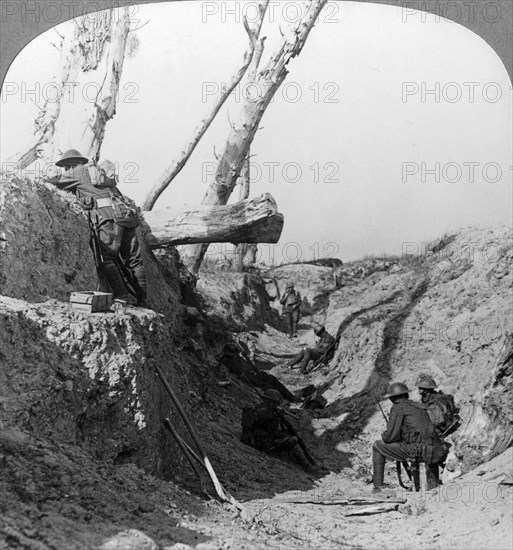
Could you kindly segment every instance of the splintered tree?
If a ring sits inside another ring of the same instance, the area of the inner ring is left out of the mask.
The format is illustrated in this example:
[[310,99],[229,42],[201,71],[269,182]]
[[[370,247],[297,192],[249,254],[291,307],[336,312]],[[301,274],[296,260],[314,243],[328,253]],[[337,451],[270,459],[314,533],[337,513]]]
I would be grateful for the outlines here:
[[201,139],[232,92],[241,81],[251,64],[252,69],[258,65],[262,52],[264,39],[259,39],[264,17],[270,0],[264,0],[258,5],[259,15],[256,21],[252,25],[248,22],[247,17],[243,17],[243,24],[249,38],[249,46],[245,53],[241,67],[236,71],[214,104],[196,127],[191,137],[181,152],[166,169],[160,179],[147,195],[143,202],[142,210],[151,210],[154,206],[156,201],[179,173],[187,162]]
[[114,116],[130,26],[128,8],[106,10],[86,15],[70,21],[60,43],[62,72],[56,81],[62,84],[55,87],[56,93],[54,98],[49,91],[47,100],[35,122],[35,137],[30,147],[14,159],[20,171],[40,159],[45,163],[51,162],[66,149],[75,148],[88,158],[98,158],[107,122]]
[[[302,17],[294,28],[283,37],[283,41],[277,53],[273,55],[264,68],[259,70],[254,82],[259,94],[257,98],[247,98],[242,102],[241,107],[234,121],[220,157],[212,181],[202,202],[203,205],[223,205],[227,203],[230,196],[241,173],[242,168],[263,115],[275,93],[283,82],[288,74],[287,66],[291,59],[299,55],[307,38],[327,0],[306,0],[304,4],[305,9]],[[197,274],[199,270],[208,246],[201,244],[188,247],[184,254],[184,260],[190,271]]]

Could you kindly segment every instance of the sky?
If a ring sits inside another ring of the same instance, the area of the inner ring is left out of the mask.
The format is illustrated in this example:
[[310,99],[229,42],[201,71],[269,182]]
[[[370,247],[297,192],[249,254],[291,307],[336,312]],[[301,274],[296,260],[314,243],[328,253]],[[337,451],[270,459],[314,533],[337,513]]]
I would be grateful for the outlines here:
[[[429,14],[406,16],[399,7],[334,1],[326,6],[299,56],[291,61],[287,78],[266,112],[251,148],[252,197],[269,191],[286,219],[280,243],[261,246],[261,261],[278,263],[330,256],[347,261],[373,254],[401,254],[460,227],[512,225],[512,85],[499,57],[488,44],[465,27]],[[240,65],[248,41],[240,19],[243,13],[253,18],[255,2],[205,2],[156,3],[130,8],[138,44],[134,54],[126,57],[120,88],[120,99],[114,119],[108,123],[101,156],[120,163],[121,190],[139,203],[188,141],[193,130],[208,111],[218,91]],[[55,31],[49,30],[30,43],[17,57],[6,76],[0,108],[0,158],[3,162],[28,142],[39,107],[44,103],[43,86],[57,79],[60,70]],[[240,88],[216,119],[184,168],[154,207],[199,204],[207,188],[216,153],[221,152],[231,123],[242,104]],[[261,35],[267,36],[261,68],[278,45],[283,31],[296,20],[301,1],[276,3],[266,17]],[[36,101],[20,91],[21,85],[41,91]],[[17,85],[16,92],[6,94],[6,83]]]

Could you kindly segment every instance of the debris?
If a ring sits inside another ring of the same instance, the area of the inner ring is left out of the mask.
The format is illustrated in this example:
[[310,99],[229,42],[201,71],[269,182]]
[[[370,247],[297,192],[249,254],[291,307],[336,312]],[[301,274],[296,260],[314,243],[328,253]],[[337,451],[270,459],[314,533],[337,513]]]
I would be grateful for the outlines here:
[[384,504],[372,506],[345,514],[345,516],[375,515],[373,514],[385,513],[397,510],[399,505],[400,504],[394,503]]
[[383,503],[392,504],[405,504],[407,499],[369,499],[365,498],[363,499],[354,499],[332,500],[311,500],[313,499],[305,500],[278,500],[277,498],[275,502],[293,504],[306,504],[329,505],[347,505],[351,506],[364,505],[374,505]]

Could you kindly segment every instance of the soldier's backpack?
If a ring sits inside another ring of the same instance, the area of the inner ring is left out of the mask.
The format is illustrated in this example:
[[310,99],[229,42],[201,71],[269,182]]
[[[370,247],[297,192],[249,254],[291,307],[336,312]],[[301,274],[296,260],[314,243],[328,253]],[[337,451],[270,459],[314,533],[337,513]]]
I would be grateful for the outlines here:
[[455,403],[453,395],[445,394],[440,391],[432,402],[427,405],[427,411],[435,427],[445,436],[449,435],[458,429],[460,423],[459,410]]
[[117,186],[118,182],[118,177],[116,173],[116,169],[115,164],[110,161],[106,160],[99,165],[94,160],[88,161],[87,167],[92,186],[103,188],[113,188]]

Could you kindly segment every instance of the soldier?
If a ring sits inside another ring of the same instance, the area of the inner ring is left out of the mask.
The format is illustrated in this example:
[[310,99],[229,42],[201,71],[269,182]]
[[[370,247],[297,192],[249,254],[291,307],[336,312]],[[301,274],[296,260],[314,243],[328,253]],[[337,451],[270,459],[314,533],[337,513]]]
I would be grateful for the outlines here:
[[444,437],[456,431],[460,424],[459,409],[455,404],[453,396],[439,391],[435,391],[437,385],[433,378],[426,374],[421,374],[417,382],[418,391],[421,397],[421,401],[425,406],[428,413],[439,435]]
[[269,389],[262,392],[263,403],[252,407],[245,408],[242,413],[242,428],[241,441],[246,444],[266,453],[278,452],[288,452],[291,459],[302,467],[305,471],[313,473],[320,469],[315,467],[315,462],[289,422],[284,418],[284,413],[279,407],[282,400],[281,394],[277,390]]
[[393,402],[386,430],[382,434],[382,440],[376,440],[373,445],[373,483],[375,492],[380,492],[384,484],[384,471],[386,459],[401,462],[416,460],[420,462],[425,462],[427,466],[438,471],[438,464],[447,456],[447,447],[438,436],[434,427],[424,406],[409,399],[409,389],[403,382],[390,383],[386,396]]
[[306,369],[310,360],[316,361],[324,355],[335,342],[335,338],[326,331],[324,326],[321,326],[314,329],[314,333],[319,339],[316,344],[316,348],[308,348],[304,349],[298,354],[288,363],[285,365],[292,369],[298,363],[301,374],[307,374],[310,369]]
[[283,314],[285,318],[289,332],[289,338],[297,337],[297,332],[300,312],[300,308],[302,301],[300,294],[294,289],[294,283],[288,282],[285,293],[280,300],[280,302],[283,306]]
[[[114,164],[107,160],[99,167],[91,163],[76,150],[70,149],[54,164],[65,169],[65,174],[44,180],[63,190],[74,193],[83,207],[91,212],[91,217],[97,219],[97,234],[100,247],[101,263],[97,266],[108,282],[115,299],[122,299],[133,305],[146,306],[147,291],[146,276],[139,244],[135,231],[139,221],[136,210],[128,202],[116,186],[117,180],[113,172]],[[137,295],[137,301],[128,291],[117,263],[118,254],[120,254],[126,266],[131,272],[134,289]]]

